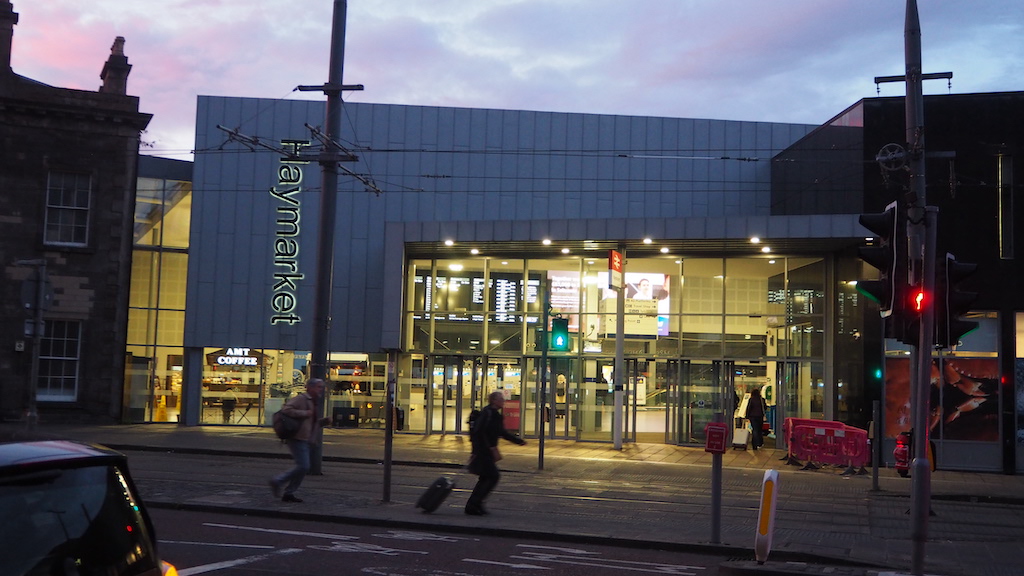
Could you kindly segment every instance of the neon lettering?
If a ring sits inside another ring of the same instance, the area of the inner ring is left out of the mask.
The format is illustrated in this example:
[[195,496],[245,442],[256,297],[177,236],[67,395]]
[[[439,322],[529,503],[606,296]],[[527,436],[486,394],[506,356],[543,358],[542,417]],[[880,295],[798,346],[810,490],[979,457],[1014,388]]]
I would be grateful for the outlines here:
[[300,272],[299,259],[299,238],[301,234],[301,184],[303,177],[303,166],[306,162],[298,159],[302,150],[310,145],[309,141],[285,140],[281,144],[289,151],[289,155],[281,159],[277,171],[277,186],[270,188],[269,193],[277,202],[275,209],[276,217],[273,244],[273,264],[275,271],[272,276],[273,285],[269,305],[272,313],[269,318],[271,325],[282,324],[294,325],[302,321],[294,311],[298,305],[298,296],[299,282],[304,279],[304,274]]

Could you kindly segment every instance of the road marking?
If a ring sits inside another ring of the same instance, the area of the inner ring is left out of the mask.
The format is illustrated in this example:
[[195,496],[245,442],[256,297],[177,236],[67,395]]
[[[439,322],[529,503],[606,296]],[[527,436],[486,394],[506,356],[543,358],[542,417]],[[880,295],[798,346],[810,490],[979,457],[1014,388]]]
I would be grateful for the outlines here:
[[314,545],[307,546],[307,548],[323,551],[332,552],[371,553],[392,556],[397,556],[402,553],[419,554],[426,555],[430,552],[424,551],[406,550],[387,548],[377,545],[364,543],[346,542],[335,542],[332,546]]
[[550,570],[552,568],[542,566],[527,564],[515,564],[502,562],[468,558],[465,558],[461,561],[467,562],[485,564],[502,566],[520,569]]
[[511,559],[539,562],[548,562],[581,566],[602,567],[616,568],[620,570],[625,570],[682,576],[696,576],[695,570],[705,570],[706,567],[699,566],[679,565],[619,560],[604,558],[587,558],[576,556],[565,556],[536,552],[526,552],[521,556],[510,556]]
[[253,563],[268,559],[276,555],[293,554],[303,551],[300,549],[288,548],[290,549],[284,549],[267,554],[262,554],[229,561],[220,562],[188,568],[180,569],[177,571],[180,576],[191,576],[225,569]]
[[425,532],[393,530],[386,533],[373,534],[374,537],[389,539],[416,541],[429,541],[452,542],[457,542],[465,540],[478,540],[476,539],[457,537],[446,535],[434,534]]
[[277,547],[270,545],[259,545],[237,544],[221,543],[199,542],[183,541],[163,540],[159,540],[159,544],[172,544],[187,545],[202,546],[219,547],[242,548],[265,549],[273,549]]
[[357,540],[360,538],[353,536],[303,531],[298,531],[275,529],[213,523],[205,523],[202,525],[212,527],[260,532],[278,534],[282,534],[338,540]]
[[585,555],[600,555],[600,552],[593,552],[585,550],[572,548],[559,547],[525,544],[517,544],[516,547],[536,549],[552,550],[565,553]]

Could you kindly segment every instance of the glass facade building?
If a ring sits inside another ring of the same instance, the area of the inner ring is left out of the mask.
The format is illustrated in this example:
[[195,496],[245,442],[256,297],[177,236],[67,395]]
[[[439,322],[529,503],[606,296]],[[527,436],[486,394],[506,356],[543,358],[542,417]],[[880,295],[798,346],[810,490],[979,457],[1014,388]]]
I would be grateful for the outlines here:
[[[836,168],[817,156],[823,139],[864,147],[864,112],[855,106],[824,126],[359,104],[348,104],[354,178],[340,182],[328,356],[329,412],[336,426],[384,427],[387,383],[393,377],[403,433],[464,433],[468,414],[493,390],[505,391],[507,425],[525,435],[611,443],[615,382],[623,383],[623,440],[702,445],[705,425],[719,412],[730,420],[752,388],[760,388],[768,401],[770,427],[780,448],[782,421],[788,417],[836,420],[867,429],[875,400],[882,405],[885,438],[906,427],[906,346],[883,339],[876,306],[857,293],[855,280],[873,275],[856,256],[865,231],[857,224],[867,178],[860,172],[826,178],[835,206],[798,185],[816,167]],[[300,389],[309,372],[320,167],[302,152],[316,147],[302,124],[316,124],[323,111],[318,103],[200,97],[192,191],[186,178],[140,179],[130,318],[126,410],[129,421],[177,421],[185,425],[265,425],[287,396]],[[1001,421],[977,420],[1006,395],[997,385],[984,409],[967,417],[963,398],[939,386],[934,403],[948,407],[933,431],[951,468],[999,469]],[[977,313],[982,329],[966,337],[956,350],[936,354],[935,372],[950,382],[998,372],[1001,323],[998,312]],[[545,320],[567,319],[570,345],[563,351],[546,344]],[[217,126],[233,126],[277,148],[254,150],[239,144]],[[610,289],[610,252],[623,256],[623,290]],[[614,373],[620,326],[623,378]]]

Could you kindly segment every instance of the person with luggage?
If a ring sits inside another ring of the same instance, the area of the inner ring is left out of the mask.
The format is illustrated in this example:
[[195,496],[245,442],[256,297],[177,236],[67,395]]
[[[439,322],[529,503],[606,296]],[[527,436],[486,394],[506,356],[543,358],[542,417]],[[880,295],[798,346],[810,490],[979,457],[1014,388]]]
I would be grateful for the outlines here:
[[498,447],[498,439],[502,438],[519,445],[524,445],[525,441],[509,432],[504,428],[502,409],[506,400],[502,391],[494,391],[488,397],[488,404],[475,419],[470,430],[472,449],[469,471],[480,476],[465,507],[465,513],[469,515],[484,515],[488,513],[483,505],[487,497],[500,480],[500,473],[497,467],[497,462],[501,457]]
[[325,382],[317,377],[307,381],[305,392],[288,400],[281,409],[284,414],[300,420],[298,431],[286,441],[295,463],[293,468],[268,480],[273,496],[279,497],[285,502],[301,503],[303,500],[294,495],[311,467],[311,447],[316,442],[321,427],[329,423],[330,418],[320,417],[321,401],[325,391]]
[[767,409],[765,401],[762,396],[759,388],[753,388],[748,401],[745,416],[750,423],[751,429],[751,445],[754,451],[764,445],[763,434],[763,425],[765,416]]

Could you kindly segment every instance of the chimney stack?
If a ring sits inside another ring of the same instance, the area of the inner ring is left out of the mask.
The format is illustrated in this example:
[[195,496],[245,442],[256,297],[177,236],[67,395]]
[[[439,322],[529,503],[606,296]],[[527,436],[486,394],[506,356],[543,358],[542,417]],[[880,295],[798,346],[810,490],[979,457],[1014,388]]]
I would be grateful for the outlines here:
[[127,79],[131,69],[127,58],[124,54],[124,45],[125,41],[124,37],[117,36],[111,48],[111,54],[105,63],[101,72],[100,77],[103,81],[103,85],[99,88],[99,92],[126,95],[127,91]]
[[12,3],[8,0],[2,0],[0,3],[0,73],[6,73],[11,72],[11,58],[14,27],[18,22],[18,14],[14,12]]

